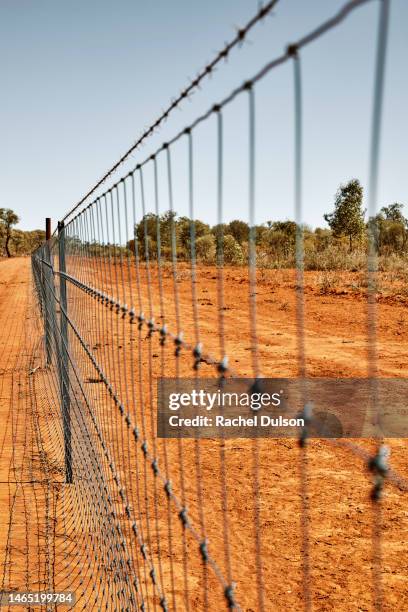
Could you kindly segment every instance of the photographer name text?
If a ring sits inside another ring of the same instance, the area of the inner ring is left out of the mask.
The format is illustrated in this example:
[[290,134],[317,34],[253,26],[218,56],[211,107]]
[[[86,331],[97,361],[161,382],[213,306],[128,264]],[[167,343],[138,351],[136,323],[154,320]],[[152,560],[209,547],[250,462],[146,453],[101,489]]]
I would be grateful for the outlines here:
[[231,418],[220,415],[213,417],[198,415],[191,418],[180,417],[176,415],[171,415],[168,420],[170,427],[191,427],[195,428],[218,427],[265,427],[304,427],[305,423],[304,419],[300,418],[285,418],[280,415],[276,418],[265,415],[256,415],[249,417],[244,417],[240,415],[236,417]]

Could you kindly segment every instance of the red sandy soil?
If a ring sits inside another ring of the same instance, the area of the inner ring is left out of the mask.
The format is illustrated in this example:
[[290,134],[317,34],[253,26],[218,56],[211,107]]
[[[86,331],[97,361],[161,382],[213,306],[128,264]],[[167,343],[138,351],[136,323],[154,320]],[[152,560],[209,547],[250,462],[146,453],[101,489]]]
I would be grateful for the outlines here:
[[38,331],[33,324],[33,312],[31,306],[31,283],[28,259],[0,260],[0,460],[0,542],[2,590],[36,590],[52,588],[51,552],[52,548],[53,528],[51,516],[55,493],[49,487],[49,476],[47,468],[47,458],[42,449],[38,425],[38,406],[32,401],[32,371],[33,349]]
[[[265,610],[303,610],[305,594],[304,551],[309,550],[311,600],[315,610],[373,610],[377,581],[375,558],[378,539],[372,534],[381,533],[383,610],[408,608],[406,531],[408,526],[405,483],[387,482],[380,513],[370,499],[372,481],[363,459],[345,446],[336,446],[325,440],[311,440],[305,453],[295,440],[245,440],[165,441],[155,439],[153,411],[157,376],[194,376],[192,354],[183,348],[180,358],[174,358],[174,346],[160,346],[157,332],[150,337],[80,290],[69,285],[69,310],[86,342],[123,399],[131,390],[132,366],[139,402],[127,401],[133,421],[138,422],[163,472],[166,459],[174,491],[188,509],[188,516],[198,535],[208,537],[208,549],[226,582],[236,582],[235,597],[243,611],[262,610],[258,592],[263,592]],[[91,553],[85,546],[86,536],[92,537],[92,523],[82,523],[77,497],[81,484],[61,485],[62,457],[52,433],[59,411],[48,402],[46,390],[50,374],[44,368],[40,328],[34,308],[28,259],[0,261],[0,410],[3,438],[0,461],[1,556],[5,573],[4,587],[22,588],[50,584],[85,592],[77,608],[97,606],[90,578],[84,587],[79,578],[91,576]],[[160,581],[171,609],[211,610],[226,609],[221,583],[211,567],[204,573],[197,543],[188,529],[183,531],[173,502],[168,505],[162,485],[154,496],[154,477],[150,468],[145,473],[143,454],[123,427],[123,419],[102,384],[94,384],[95,373],[71,331],[70,345],[103,435],[109,445],[133,513],[145,535],[152,564],[161,569]],[[358,274],[333,273],[329,281],[317,273],[305,274],[305,337],[308,376],[367,376],[367,311],[364,279]],[[153,267],[149,270],[153,310],[150,314],[147,270],[139,270],[141,305],[139,304],[135,268],[90,263],[80,268],[73,258],[68,262],[70,274],[132,306],[177,332],[174,285],[178,293],[180,326],[188,343],[195,344],[190,274],[186,266],[179,267],[175,283],[167,264],[163,274],[163,311],[159,306],[158,272]],[[298,374],[297,351],[296,283],[293,271],[258,271],[256,293],[256,341],[261,375],[293,377]],[[408,300],[403,286],[384,277],[377,306],[378,370],[381,377],[407,376]],[[224,304],[225,352],[234,371],[242,376],[253,376],[249,289],[246,270],[230,267],[224,271]],[[199,338],[208,353],[220,358],[219,305],[217,298],[217,270],[208,267],[198,269],[196,286],[199,308]],[[388,440],[393,470],[407,478],[406,440]],[[151,608],[159,601],[141,570],[141,593]],[[308,539],[302,543],[302,501],[308,508]],[[361,448],[373,453],[377,445],[371,440],[353,440]],[[42,484],[21,484],[25,478],[53,482],[51,490]],[[70,528],[61,525],[67,507],[74,516]],[[203,365],[199,376],[215,376],[214,366]],[[130,545],[133,562],[144,566],[136,547]],[[198,450],[200,462],[201,508],[198,502]],[[109,360],[112,354],[120,355],[121,371]],[[103,609],[116,609],[98,593]],[[68,537],[74,546],[62,559]],[[131,528],[124,526],[126,541],[131,541]],[[171,548],[168,541],[169,515],[172,532]],[[123,506],[118,518],[127,525]],[[307,487],[301,496],[302,473]],[[136,492],[146,482],[146,493]],[[258,588],[261,568],[263,588]],[[256,521],[260,538],[256,541]]]

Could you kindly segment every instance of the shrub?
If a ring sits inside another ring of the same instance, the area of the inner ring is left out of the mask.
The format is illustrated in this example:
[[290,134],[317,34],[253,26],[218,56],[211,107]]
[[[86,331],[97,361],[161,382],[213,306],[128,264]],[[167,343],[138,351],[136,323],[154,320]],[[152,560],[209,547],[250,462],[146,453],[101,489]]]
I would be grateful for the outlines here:
[[367,265],[366,252],[362,250],[355,250],[351,252],[346,251],[342,246],[332,245],[322,251],[308,250],[305,253],[304,265],[306,270],[339,270],[358,271],[366,268]]
[[205,235],[198,237],[195,242],[195,248],[197,260],[201,262],[209,264],[214,263],[215,259],[216,251],[216,242],[215,237],[211,234],[205,234]]
[[244,262],[244,258],[242,249],[240,245],[232,235],[227,234],[222,238],[223,256],[224,264],[240,265]]
[[249,228],[248,224],[246,222],[239,220],[233,220],[228,224],[227,228],[228,234],[232,235],[241,246],[243,242],[248,240]]
[[340,283],[340,278],[336,273],[324,271],[318,275],[317,282],[319,290],[322,295],[330,293],[338,287]]

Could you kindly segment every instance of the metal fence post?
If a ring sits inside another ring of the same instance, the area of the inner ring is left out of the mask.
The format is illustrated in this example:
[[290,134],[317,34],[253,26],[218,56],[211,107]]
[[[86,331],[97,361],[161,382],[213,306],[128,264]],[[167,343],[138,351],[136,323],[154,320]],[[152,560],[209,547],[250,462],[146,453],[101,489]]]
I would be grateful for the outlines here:
[[59,262],[60,304],[60,347],[59,362],[62,416],[64,437],[65,467],[66,483],[71,484],[73,481],[72,472],[71,422],[70,407],[69,359],[68,356],[68,321],[66,280],[64,276],[66,272],[65,247],[65,229],[64,222],[58,222]]
[[[48,282],[46,283],[42,280],[43,285],[45,288],[45,296],[46,302],[44,306],[45,334],[46,360],[47,365],[50,365],[52,360],[52,334],[53,328],[51,318],[51,307],[52,301],[50,287],[53,283],[53,278],[52,270],[46,266],[45,275]],[[46,217],[46,242],[44,252],[45,261],[51,266],[51,249],[49,241],[51,238],[51,219]],[[43,275],[44,264],[41,264],[41,275]]]

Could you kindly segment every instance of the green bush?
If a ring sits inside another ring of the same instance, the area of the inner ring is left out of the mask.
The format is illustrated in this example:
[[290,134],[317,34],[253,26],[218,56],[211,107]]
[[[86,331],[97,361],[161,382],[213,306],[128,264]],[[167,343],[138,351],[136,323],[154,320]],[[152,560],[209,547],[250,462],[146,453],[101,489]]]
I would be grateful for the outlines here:
[[198,237],[195,242],[195,248],[197,261],[204,263],[211,264],[215,263],[216,249],[216,242],[215,237],[211,234],[205,234],[205,235]]
[[225,264],[239,265],[243,264],[244,260],[243,252],[242,248],[235,238],[231,234],[227,234],[221,239],[222,247],[222,252],[223,260]]

